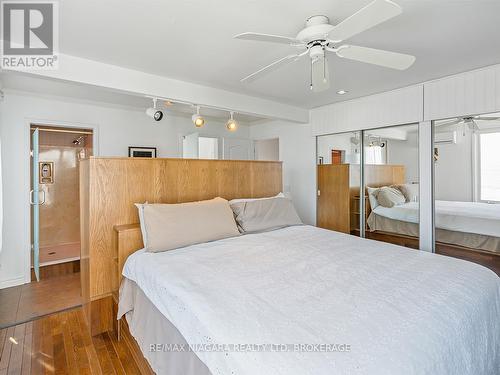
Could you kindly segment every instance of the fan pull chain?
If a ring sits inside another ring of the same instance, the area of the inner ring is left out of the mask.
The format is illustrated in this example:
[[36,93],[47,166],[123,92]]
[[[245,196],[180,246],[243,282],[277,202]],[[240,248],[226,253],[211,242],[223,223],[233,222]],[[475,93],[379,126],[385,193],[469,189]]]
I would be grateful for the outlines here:
[[310,73],[310,89],[312,92],[313,88],[313,66],[314,62],[312,58],[311,61],[310,68],[311,66]]
[[323,82],[326,83],[327,79],[326,74],[326,66],[327,62],[326,55],[324,49],[323,50],[323,54],[324,52],[323,59],[324,59],[323,64],[324,72],[323,70],[324,76]]

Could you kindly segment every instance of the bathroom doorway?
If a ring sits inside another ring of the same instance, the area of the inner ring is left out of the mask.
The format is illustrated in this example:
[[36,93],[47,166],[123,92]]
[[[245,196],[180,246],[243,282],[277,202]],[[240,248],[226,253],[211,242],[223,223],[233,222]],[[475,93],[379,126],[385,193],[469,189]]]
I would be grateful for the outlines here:
[[82,305],[82,299],[80,275],[80,213],[79,190],[79,169],[80,161],[93,155],[95,137],[93,129],[53,126],[30,124],[29,128],[30,162],[30,202],[31,210],[30,221],[32,249],[30,267],[31,281],[25,284],[3,289],[0,295],[0,329],[9,327],[35,319],[39,317]]
[[49,314],[82,305],[80,274],[80,213],[79,190],[79,161],[93,155],[93,129],[49,126],[45,125],[30,124],[30,170],[31,240],[32,244],[30,268],[31,282],[5,289],[2,298],[2,310],[0,314],[0,328],[8,327]]
[[93,129],[68,128],[49,126],[32,125],[30,128],[32,157],[31,162],[31,192],[32,218],[31,222],[33,250],[32,255],[32,281],[38,281],[70,274],[78,273],[80,269],[80,213],[79,190],[79,161],[92,155],[93,149]]

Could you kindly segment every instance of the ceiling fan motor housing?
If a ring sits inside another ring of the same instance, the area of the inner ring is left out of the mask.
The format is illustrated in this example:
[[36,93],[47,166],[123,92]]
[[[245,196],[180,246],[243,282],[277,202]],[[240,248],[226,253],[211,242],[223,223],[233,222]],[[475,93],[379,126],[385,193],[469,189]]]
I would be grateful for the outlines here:
[[306,44],[315,41],[326,41],[326,36],[333,28],[333,26],[329,24],[329,20],[327,16],[320,15],[310,17],[306,21],[306,27],[297,34],[296,39],[300,40]]

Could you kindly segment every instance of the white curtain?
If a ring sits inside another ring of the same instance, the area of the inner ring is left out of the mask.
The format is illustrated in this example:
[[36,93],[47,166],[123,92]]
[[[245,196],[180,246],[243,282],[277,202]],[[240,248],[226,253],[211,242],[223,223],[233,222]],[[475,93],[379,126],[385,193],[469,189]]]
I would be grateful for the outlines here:
[[370,146],[365,148],[365,164],[386,164],[386,157],[385,148],[384,148],[380,146]]

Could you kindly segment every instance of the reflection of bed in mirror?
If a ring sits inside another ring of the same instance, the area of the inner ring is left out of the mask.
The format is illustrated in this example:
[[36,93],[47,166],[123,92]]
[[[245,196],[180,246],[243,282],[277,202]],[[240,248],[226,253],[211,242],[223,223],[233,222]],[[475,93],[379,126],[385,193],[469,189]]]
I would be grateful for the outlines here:
[[[435,202],[436,212],[436,253],[451,256],[475,262],[491,268],[500,275],[500,213],[500,205],[470,202],[454,202],[439,200]],[[318,165],[318,189],[320,193],[318,198],[317,225],[324,228],[359,235],[360,195],[359,164]],[[419,216],[418,199],[390,208],[379,206],[372,210],[367,189],[365,193],[366,215],[366,226],[365,237],[372,239],[396,244],[416,249],[419,249]],[[405,165],[365,165],[365,186],[376,188],[407,183]]]
[[[500,274],[500,205],[475,202],[459,202],[436,200],[435,205],[435,224],[436,252],[441,254],[448,255],[476,262],[487,266]],[[379,205],[370,211],[367,221],[367,237],[410,247],[418,247],[418,228],[419,213],[418,202],[408,202],[394,207],[383,207]]]
[[[455,244],[460,246],[496,252],[500,252],[500,205],[475,202],[457,202],[436,200],[435,205],[435,211],[436,241],[444,243]],[[375,230],[398,233],[411,236],[418,236],[418,202],[409,202],[390,208],[379,206],[372,211],[368,219],[369,230]]]

